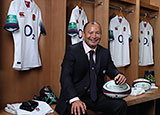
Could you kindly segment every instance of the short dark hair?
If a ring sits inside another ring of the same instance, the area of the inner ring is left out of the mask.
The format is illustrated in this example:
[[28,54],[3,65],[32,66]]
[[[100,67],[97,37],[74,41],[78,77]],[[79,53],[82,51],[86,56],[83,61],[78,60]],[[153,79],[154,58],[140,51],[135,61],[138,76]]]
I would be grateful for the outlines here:
[[83,30],[85,34],[85,30],[88,24],[94,24],[92,25],[97,24],[98,24],[100,29],[100,33],[102,33],[101,28],[101,27],[100,23],[99,23],[95,21],[91,21],[93,22],[88,22],[85,24]]

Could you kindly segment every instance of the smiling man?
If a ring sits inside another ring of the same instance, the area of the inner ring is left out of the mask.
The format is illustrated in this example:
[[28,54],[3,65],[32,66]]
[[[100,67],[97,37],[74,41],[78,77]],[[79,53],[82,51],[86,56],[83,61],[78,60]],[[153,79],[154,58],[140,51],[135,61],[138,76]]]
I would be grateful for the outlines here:
[[116,84],[123,85],[126,81],[126,79],[124,75],[116,69],[111,58],[109,50],[99,45],[99,43],[101,39],[101,27],[99,23],[97,22],[88,22],[84,27],[84,32],[82,32],[82,33],[84,40],[81,42],[77,44],[69,46],[66,51],[63,61],[62,66],[60,82],[61,84],[61,92],[55,111],[61,115],[73,114],[74,115],[80,115],[87,114],[87,109],[90,109],[96,112],[102,112],[106,115],[106,114],[111,115],[125,115],[126,113],[127,105],[125,101],[121,99],[112,99],[104,95],[102,91],[102,88],[104,84],[104,78],[105,74],[109,76],[110,78],[115,80]]

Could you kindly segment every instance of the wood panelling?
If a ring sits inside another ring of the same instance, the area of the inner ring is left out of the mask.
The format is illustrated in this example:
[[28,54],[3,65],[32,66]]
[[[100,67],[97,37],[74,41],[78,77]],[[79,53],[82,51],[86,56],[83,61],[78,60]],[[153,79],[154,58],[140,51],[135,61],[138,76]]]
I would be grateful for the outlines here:
[[102,28],[102,36],[100,44],[105,47],[108,48],[108,28],[109,20],[108,22],[109,12],[109,8],[108,10],[109,5],[109,1],[105,0],[101,0],[103,1],[99,1],[99,3],[102,2],[104,3],[100,5],[96,5],[95,3],[95,10],[94,8],[95,14],[94,19],[100,23]]
[[128,2],[126,3],[136,4],[136,0],[119,0],[121,1]]
[[152,6],[159,7],[160,5],[160,4],[159,0],[141,0],[141,2],[148,4]]
[[52,84],[53,87],[55,92],[59,98],[60,85],[59,82],[61,67],[61,65],[65,50],[65,46],[66,40],[65,41],[66,35],[66,21],[63,20],[66,20],[66,2],[65,0],[61,1],[59,0],[55,0],[57,1],[52,1],[52,10],[51,15],[52,13],[52,18],[51,20],[53,24],[51,30],[51,42],[50,46],[51,46],[50,50],[51,58],[49,63],[51,64],[49,68],[50,68],[51,76],[50,74],[51,79],[50,84]]
[[138,0],[136,1],[136,5],[134,6],[132,6],[128,7],[130,6],[125,7],[128,9],[132,9],[135,11],[132,13],[128,13],[126,16],[126,17],[128,20],[130,24],[132,36],[132,41],[130,43],[130,64],[129,66],[125,68],[125,73],[127,77],[128,82],[131,84],[132,84],[133,80],[137,79],[138,77],[138,61],[139,53],[138,55],[139,49],[138,51],[139,43],[138,45],[139,41],[139,17],[140,5],[140,1]]
[[150,4],[144,1],[139,2],[141,3],[141,7],[147,8],[151,10],[158,11],[159,11],[159,6],[156,6],[152,4]]
[[[160,53],[158,53],[160,48],[160,39],[158,39],[160,34],[159,27],[160,23],[159,12],[159,7],[155,4],[160,4],[157,0],[153,2],[153,0],[145,0],[150,2],[146,5],[141,4],[143,0],[99,0],[96,3],[86,2],[86,0],[34,0],[40,8],[42,13],[43,22],[45,26],[47,34],[46,36],[41,35],[39,42],[39,49],[42,62],[42,67],[33,69],[28,71],[17,71],[12,68],[14,51],[14,46],[12,37],[11,33],[4,30],[3,28],[7,15],[8,10],[11,0],[1,0],[0,15],[0,63],[0,110],[8,103],[20,102],[25,101],[32,99],[35,95],[39,95],[40,89],[44,86],[50,85],[58,98],[61,89],[59,81],[60,77],[61,65],[65,50],[66,46],[70,45],[70,37],[66,33],[69,20],[72,9],[81,1],[84,8],[89,21],[95,20],[99,22],[102,26],[102,38],[101,45],[107,48],[108,46],[108,31],[110,18],[114,16],[118,11],[114,9],[110,9],[108,5],[115,5],[120,6],[126,9],[132,9],[135,11],[132,13],[128,13],[124,12],[124,15],[129,22],[131,27],[132,37],[132,41],[130,44],[130,50],[131,64],[127,66],[122,68],[117,68],[125,74],[130,85],[135,79],[144,76],[144,71],[149,70],[155,70],[156,84],[160,86],[160,75],[159,71],[160,65]],[[139,33],[140,12],[145,12],[157,15],[159,17],[156,19],[150,19],[151,24],[154,29],[154,57],[155,63],[153,66],[141,67],[138,66],[138,51]],[[102,2],[103,4],[97,6],[98,2]],[[144,8],[142,11],[142,7]]]
[[1,55],[0,56],[0,96],[0,108],[4,108],[5,104],[10,103],[26,101],[32,99],[35,95],[39,95],[39,91],[43,86],[50,85],[57,96],[59,96],[60,86],[59,82],[60,72],[60,67],[63,57],[65,49],[65,26],[66,24],[64,20],[66,19],[66,1],[54,0],[35,0],[35,1],[40,8],[41,9],[43,21],[46,29],[47,35],[45,36],[41,35],[39,42],[39,51],[41,56],[42,66],[43,67],[33,69],[28,71],[19,71],[13,70],[12,65],[13,61],[14,49],[13,41],[11,33],[4,30],[3,27],[4,26],[7,15],[8,10],[11,0],[1,0],[1,6],[0,11],[1,15],[0,20],[0,30],[1,35],[0,50]]

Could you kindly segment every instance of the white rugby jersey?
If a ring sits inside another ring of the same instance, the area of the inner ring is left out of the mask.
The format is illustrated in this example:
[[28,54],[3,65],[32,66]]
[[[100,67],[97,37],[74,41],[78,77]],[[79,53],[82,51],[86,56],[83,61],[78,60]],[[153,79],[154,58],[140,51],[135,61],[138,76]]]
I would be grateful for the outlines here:
[[[16,111],[17,115],[45,115],[51,113],[55,112],[54,111],[50,106],[50,105],[43,101],[34,100],[34,101],[38,102],[38,106],[32,111],[31,112],[26,110],[20,109],[20,107],[22,103],[8,104],[6,105],[8,105],[8,109],[11,109],[10,111],[14,111],[13,110]],[[11,113],[9,111],[7,112]],[[12,106],[12,109],[11,108]]]
[[126,17],[121,17],[115,16],[115,17],[111,19],[110,23],[109,32],[110,38],[109,36],[110,44],[109,42],[109,47],[111,54],[112,59],[116,67],[122,67],[127,65],[130,64],[130,59],[129,44],[129,40],[133,39],[131,37],[131,33],[130,26],[128,22],[125,18]]
[[39,8],[33,0],[13,0],[10,5],[7,18],[6,21],[5,26],[4,28],[12,33],[14,41],[14,59],[13,68],[17,70],[29,70],[29,69],[41,66],[41,62],[38,49],[38,42],[40,34],[40,33],[45,34],[46,34],[42,21],[41,12]]
[[147,22],[143,21],[140,22],[139,38],[139,66],[145,66],[154,64],[153,55],[153,48],[152,44],[153,40],[153,29],[151,25]]
[[74,44],[75,44],[83,40],[81,32],[83,31],[83,29],[84,25],[88,22],[87,17],[83,8],[79,8],[77,5],[72,11],[68,27],[68,35],[72,36],[71,37],[71,43]]

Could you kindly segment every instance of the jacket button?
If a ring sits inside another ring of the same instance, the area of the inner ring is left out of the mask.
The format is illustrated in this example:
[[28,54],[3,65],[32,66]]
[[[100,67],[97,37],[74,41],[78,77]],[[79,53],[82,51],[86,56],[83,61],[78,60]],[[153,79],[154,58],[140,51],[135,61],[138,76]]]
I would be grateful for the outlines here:
[[87,88],[88,87],[84,87],[85,91]]

